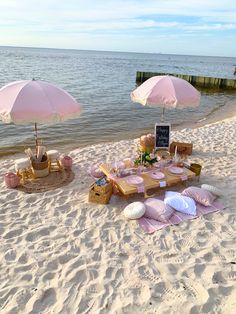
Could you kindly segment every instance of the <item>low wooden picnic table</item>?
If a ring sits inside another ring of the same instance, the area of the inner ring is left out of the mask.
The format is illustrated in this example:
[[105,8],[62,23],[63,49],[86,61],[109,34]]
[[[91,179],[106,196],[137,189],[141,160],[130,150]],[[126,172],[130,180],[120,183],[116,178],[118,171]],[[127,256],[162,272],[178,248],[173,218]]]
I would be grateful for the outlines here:
[[[149,190],[158,189],[165,186],[172,186],[182,182],[185,182],[195,177],[195,173],[190,170],[186,168],[183,168],[183,173],[180,175],[176,175],[169,172],[167,167],[162,170],[166,177],[160,180],[154,179],[150,176],[149,172],[152,170],[158,170],[154,167],[142,173],[139,176],[143,178],[144,192],[144,197],[151,197],[148,193]],[[116,177],[113,181],[121,193],[125,196],[129,196],[133,194],[138,192],[137,186],[128,184],[125,177],[120,178]],[[100,169],[108,178],[112,178],[115,176],[111,172],[111,165],[107,164],[100,165]]]

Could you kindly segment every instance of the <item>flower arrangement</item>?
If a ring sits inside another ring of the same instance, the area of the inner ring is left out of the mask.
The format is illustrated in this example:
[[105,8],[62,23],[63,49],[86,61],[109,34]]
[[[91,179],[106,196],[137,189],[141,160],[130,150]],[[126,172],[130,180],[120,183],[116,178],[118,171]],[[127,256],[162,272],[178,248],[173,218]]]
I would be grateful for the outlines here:
[[140,150],[143,151],[150,153],[154,150],[155,141],[155,137],[154,134],[146,134],[148,135],[144,135],[140,137]]
[[154,153],[146,152],[140,152],[139,155],[140,156],[136,159],[135,159],[134,163],[136,166],[141,165],[147,166],[152,165],[157,162],[157,158]]

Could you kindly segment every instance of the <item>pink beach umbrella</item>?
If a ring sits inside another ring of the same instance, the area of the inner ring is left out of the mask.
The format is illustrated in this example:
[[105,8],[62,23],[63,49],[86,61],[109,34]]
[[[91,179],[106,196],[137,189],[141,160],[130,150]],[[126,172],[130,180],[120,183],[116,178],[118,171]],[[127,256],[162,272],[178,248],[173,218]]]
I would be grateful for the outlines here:
[[6,123],[23,124],[35,123],[35,133],[36,149],[38,145],[37,134],[37,123],[55,123],[62,122],[68,119],[79,117],[81,110],[80,106],[72,96],[62,89],[44,81],[34,80],[26,80],[13,82],[6,85],[0,89],[0,120]]
[[154,107],[158,106],[163,108],[162,117],[162,122],[164,119],[164,112],[165,108],[169,109],[176,108],[182,108],[195,107],[200,104],[200,94],[190,83],[183,79],[172,76],[165,75],[167,76],[154,76],[147,80],[133,91],[131,94],[131,98],[133,102],[138,102],[145,106],[149,106]]

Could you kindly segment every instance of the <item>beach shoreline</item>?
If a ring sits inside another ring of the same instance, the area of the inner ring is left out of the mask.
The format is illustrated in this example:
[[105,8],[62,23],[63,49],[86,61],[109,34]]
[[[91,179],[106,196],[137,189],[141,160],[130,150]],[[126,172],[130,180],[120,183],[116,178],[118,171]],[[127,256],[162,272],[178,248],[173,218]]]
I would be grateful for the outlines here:
[[[230,119],[236,117],[236,100],[234,101],[232,100],[228,102],[223,106],[219,107],[218,109],[213,112],[212,112],[206,117],[198,121],[192,122],[186,122],[179,125],[171,125],[172,132],[173,131],[180,131],[187,128],[190,129],[194,129],[202,127],[210,124],[219,123],[225,120]],[[111,141],[101,141],[100,143],[85,145],[87,146],[81,146],[81,148],[102,144],[106,145],[112,143]],[[61,148],[63,152],[69,151],[77,149],[76,145],[73,148],[69,146],[63,146]],[[141,136],[152,132],[152,130],[154,131],[154,127],[153,125],[153,129],[146,130],[139,132]],[[133,136],[126,138],[126,140],[133,140],[137,139],[137,137],[135,137],[135,139]],[[123,141],[125,140],[123,137],[119,139],[115,142]],[[1,161],[1,156],[0,159]]]
[[[160,68],[163,72],[216,77],[224,76],[233,79],[232,66],[236,62],[236,58],[226,58],[156,54],[142,54],[87,51],[74,51],[49,49],[0,47],[2,70],[0,77],[0,85],[3,86],[10,82],[35,77],[59,86],[69,92],[82,105],[82,113],[79,119],[73,120],[67,120],[62,123],[54,124],[38,124],[38,135],[48,149],[56,149],[65,153],[77,148],[96,144],[135,138],[143,134],[153,132],[155,123],[160,122],[161,108],[143,108],[140,104],[132,103],[129,95],[136,87],[136,70],[156,72]],[[201,94],[201,105],[195,108],[179,110],[166,110],[166,121],[171,123],[173,129],[184,127],[175,125],[184,121],[196,121],[207,116],[217,108],[223,105],[230,99],[235,99],[235,91],[222,90],[200,90]],[[23,152],[26,148],[34,146],[33,124],[25,125],[1,124],[0,131],[0,156],[9,156],[13,153]],[[11,67],[16,63],[16,69]],[[80,68],[75,67],[75,63]]]
[[232,100],[228,102],[225,105],[220,107],[216,110],[210,113],[209,115],[202,119],[193,123],[189,123],[187,122],[175,127],[174,130],[181,130],[185,128],[197,128],[210,124],[216,123],[236,116],[236,101]]
[[[216,110],[204,118],[198,121],[194,122],[187,122],[177,125],[171,125],[173,131],[179,131],[186,128],[194,129],[213,123],[219,122],[232,117],[236,116],[236,101],[232,100],[220,107]],[[108,144],[112,142],[108,140],[102,140],[98,143],[91,144],[85,145],[74,144],[62,145],[50,145],[50,149],[55,149],[59,150],[62,154],[66,154],[69,152],[78,148],[78,146],[82,148],[100,144]],[[23,151],[15,153],[6,152],[6,154],[0,155],[0,161],[6,159],[11,158],[11,156],[15,156],[15,158],[22,155]],[[130,140],[134,139],[133,135],[129,136],[127,133],[123,136],[115,141],[121,141],[126,139]],[[139,131],[137,132],[140,136],[149,133],[153,131],[150,129],[148,129],[141,132]],[[153,128],[154,131],[154,125]]]
[[[92,164],[106,162],[136,156],[138,139],[94,145],[73,150],[69,154],[73,159],[74,180],[70,184],[52,191],[35,194],[28,194],[5,187],[3,180],[0,184],[1,218],[0,232],[2,240],[0,252],[1,267],[0,272],[0,312],[9,313],[102,313],[189,313],[210,312],[233,313],[236,305],[236,267],[235,263],[236,253],[236,200],[235,195],[236,181],[235,144],[236,117],[232,117],[196,128],[172,131],[171,140],[193,142],[193,154],[188,158],[188,162],[196,162],[203,165],[200,181],[192,184],[199,186],[203,183],[214,185],[222,191],[223,195],[220,199],[225,207],[223,211],[211,214],[157,231],[153,234],[144,234],[136,221],[127,221],[122,214],[124,207],[133,200],[143,200],[140,195],[128,200],[114,195],[108,205],[100,205],[88,203],[88,189],[93,180],[88,174],[88,169]],[[7,171],[14,171],[14,159],[19,156],[13,156],[0,161],[0,174],[2,178]]]

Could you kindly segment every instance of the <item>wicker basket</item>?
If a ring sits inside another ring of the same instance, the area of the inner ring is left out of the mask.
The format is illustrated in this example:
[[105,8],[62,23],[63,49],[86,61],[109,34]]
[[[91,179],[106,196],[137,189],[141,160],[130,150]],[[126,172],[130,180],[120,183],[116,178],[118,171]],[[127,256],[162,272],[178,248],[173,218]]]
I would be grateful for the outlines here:
[[192,153],[193,148],[193,144],[191,143],[174,142],[173,141],[170,145],[170,150],[169,148],[170,153],[174,154],[175,153],[175,149],[177,145],[177,153],[181,155],[191,155]]
[[195,173],[196,176],[200,176],[202,167],[201,165],[195,163],[191,163],[190,168],[191,171]]
[[90,188],[89,195],[89,202],[101,204],[108,204],[112,195],[112,182],[110,182],[105,185],[101,186],[96,185],[96,183],[92,184]]
[[34,160],[32,160],[32,165],[34,176],[37,178],[44,177],[48,175],[49,173],[49,169],[48,164],[49,160],[48,160],[47,156],[44,156],[44,161],[39,162]]
[[98,192],[104,194],[108,192],[112,192],[113,185],[112,182],[107,182],[107,184],[103,185],[97,185],[96,183],[92,184],[91,188],[92,187],[93,187],[95,192]]

